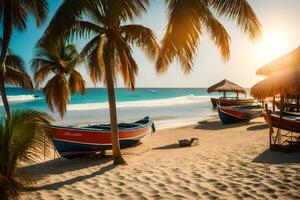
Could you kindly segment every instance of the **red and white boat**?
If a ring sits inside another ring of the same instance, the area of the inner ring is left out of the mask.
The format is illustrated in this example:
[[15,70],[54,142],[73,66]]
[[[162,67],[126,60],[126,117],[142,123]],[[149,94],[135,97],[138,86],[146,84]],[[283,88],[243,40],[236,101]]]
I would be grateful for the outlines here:
[[[54,133],[54,136],[52,140],[55,147],[58,152],[62,157],[71,158],[83,156],[83,155],[94,154],[100,151],[112,149],[111,130],[110,124],[99,124],[97,125],[79,126],[75,127],[57,126],[50,126]],[[131,123],[119,123],[118,127],[120,148],[124,148],[132,146],[138,143],[147,133],[151,132],[155,132],[155,128],[152,118],[146,117],[138,121]]]
[[[271,113],[270,118],[271,116],[272,126],[274,127],[282,129],[289,131],[300,133],[300,115],[298,114],[296,114],[284,112],[282,117],[280,119],[280,114],[278,113]],[[268,122],[268,118],[266,113],[264,111],[263,115],[266,122]]]
[[252,104],[256,101],[253,99],[244,99],[228,98],[211,98],[211,100],[213,107],[217,107],[217,105],[224,106],[249,106],[254,105]]

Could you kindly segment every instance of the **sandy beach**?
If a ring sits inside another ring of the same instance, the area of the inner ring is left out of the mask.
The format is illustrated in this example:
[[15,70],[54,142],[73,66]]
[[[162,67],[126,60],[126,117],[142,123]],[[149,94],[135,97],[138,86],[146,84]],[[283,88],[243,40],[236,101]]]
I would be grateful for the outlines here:
[[[290,153],[272,152],[268,150],[268,130],[262,117],[245,124],[222,126],[217,117],[211,117],[210,119],[184,127],[160,130],[153,135],[146,138],[141,145],[123,151],[128,165],[122,166],[114,166],[109,155],[104,158],[94,157],[69,160],[58,158],[24,168],[27,172],[37,177],[37,184],[23,192],[21,198],[26,200],[35,199],[169,199],[242,199],[246,198],[253,199],[300,199],[300,153]],[[179,148],[177,144],[178,140],[193,137],[199,138],[199,144],[193,147]]]

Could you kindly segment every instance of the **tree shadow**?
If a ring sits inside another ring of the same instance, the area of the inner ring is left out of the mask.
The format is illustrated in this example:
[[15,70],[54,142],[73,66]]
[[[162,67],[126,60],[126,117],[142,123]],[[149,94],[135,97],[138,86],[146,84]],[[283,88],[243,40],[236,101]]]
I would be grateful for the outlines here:
[[75,183],[81,181],[91,178],[92,178],[96,176],[101,175],[108,171],[109,171],[115,168],[118,165],[116,165],[111,164],[104,167],[103,167],[98,171],[96,171],[88,175],[84,175],[75,177],[71,179],[63,181],[61,181],[54,183],[46,185],[34,187],[29,187],[24,190],[29,192],[31,192],[29,191],[45,190],[56,190],[66,185],[70,185]]
[[211,130],[220,130],[225,129],[238,127],[243,126],[254,124],[258,123],[256,122],[243,122],[231,124],[225,125],[223,125],[221,121],[208,121],[204,120],[206,121],[200,121],[196,127],[194,127],[194,129]]
[[272,151],[269,149],[265,150],[265,151],[255,158],[254,158],[252,162],[256,163],[273,164],[281,164],[296,163],[300,163],[300,152],[286,153],[276,151]]
[[151,149],[154,150],[162,150],[169,149],[173,149],[182,148],[177,144],[179,143],[172,143],[174,144],[169,144],[164,146],[153,148]]
[[40,163],[19,169],[31,175],[36,176],[43,176],[51,174],[61,174],[67,172],[74,171],[103,164],[104,164],[112,160],[114,158],[111,156],[107,156],[103,157],[97,156],[94,156],[90,157],[84,157],[72,159],[71,160],[60,157],[56,159],[41,163]]
[[268,129],[268,125],[264,123],[262,124],[256,125],[248,127],[247,129],[248,131],[252,131],[261,130]]

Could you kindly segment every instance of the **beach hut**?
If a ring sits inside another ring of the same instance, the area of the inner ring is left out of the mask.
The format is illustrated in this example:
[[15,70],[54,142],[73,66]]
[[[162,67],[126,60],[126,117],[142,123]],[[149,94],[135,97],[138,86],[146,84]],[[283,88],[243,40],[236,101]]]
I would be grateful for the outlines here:
[[[282,57],[264,66],[258,70],[258,74],[263,74],[267,76],[265,80],[263,80],[256,84],[251,89],[251,95],[256,98],[260,99],[264,99],[268,97],[273,97],[273,104],[276,104],[280,111],[281,112],[274,112],[274,107],[272,112],[268,110],[267,105],[265,114],[264,112],[264,117],[270,128],[270,147],[273,151],[278,149],[291,151],[300,149],[300,114],[299,116],[300,104],[299,100],[300,94],[300,62],[297,65],[296,54],[300,60],[299,48]],[[281,100],[276,102],[274,97],[279,95]],[[276,133],[273,129],[273,127],[277,128]],[[280,67],[278,63],[283,65],[285,67]],[[281,130],[285,130],[284,134]]]
[[[289,69],[291,70],[300,68],[300,45],[299,47],[280,57],[268,63],[257,70],[256,74],[259,75],[267,76],[267,77],[275,73],[288,70],[286,73],[288,73]],[[299,97],[299,96],[291,94],[293,95],[286,95],[284,99],[285,108],[288,110],[293,109],[295,109],[297,104],[299,105]],[[280,107],[280,103],[276,100],[276,96],[280,95],[280,93],[275,94],[276,92],[274,91],[274,95],[272,96],[267,96],[269,97],[273,97],[273,111],[275,111],[275,104],[278,108]],[[275,76],[279,78],[280,76],[280,74],[279,74]],[[273,77],[273,80],[277,82]],[[299,111],[299,106],[298,107],[298,113]],[[284,76],[284,74],[281,75],[282,76]],[[291,73],[293,73],[292,70]]]
[[[216,107],[218,103],[223,106],[245,105],[252,105],[254,101],[253,99],[239,99],[239,93],[245,94],[245,98],[246,96],[246,90],[242,87],[228,80],[225,79],[220,82],[208,88],[207,91],[208,93],[217,92],[223,93],[223,97],[217,98],[211,98],[211,100],[213,107]],[[226,96],[226,92],[227,94],[228,92],[232,92],[237,94],[236,97],[230,97]]]

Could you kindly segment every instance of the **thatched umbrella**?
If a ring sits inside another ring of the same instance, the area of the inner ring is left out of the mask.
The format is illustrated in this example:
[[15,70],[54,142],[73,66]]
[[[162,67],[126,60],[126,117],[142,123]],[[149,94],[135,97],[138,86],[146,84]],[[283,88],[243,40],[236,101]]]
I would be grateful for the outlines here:
[[300,96],[300,67],[296,69],[290,68],[291,69],[282,70],[272,74],[264,80],[263,80],[256,84],[251,88],[251,95],[256,98],[260,99],[264,99],[268,97],[272,97],[276,95],[292,96],[296,97]]
[[257,70],[256,74],[259,75],[269,76],[271,74],[281,70],[285,70],[289,68],[296,68],[300,67],[300,45],[299,47],[277,59],[263,66]]
[[264,99],[268,97],[273,97],[273,112],[275,109],[274,105],[275,103],[275,97],[276,95],[280,95],[280,104],[281,110],[284,109],[284,98],[291,98],[291,97],[297,100],[297,111],[299,111],[299,107],[300,87],[300,67],[298,68],[291,68],[286,70],[282,70],[272,74],[264,80],[256,84],[251,88],[251,92],[250,92],[253,97],[260,99]]
[[228,80],[225,79],[220,82],[208,88],[207,91],[208,93],[217,92],[223,92],[223,96],[226,97],[226,92],[233,92],[239,94],[237,93],[241,93],[246,94],[246,90],[242,87]]

